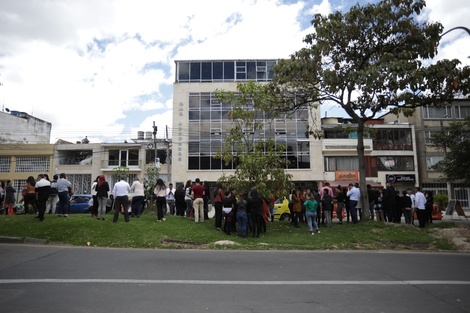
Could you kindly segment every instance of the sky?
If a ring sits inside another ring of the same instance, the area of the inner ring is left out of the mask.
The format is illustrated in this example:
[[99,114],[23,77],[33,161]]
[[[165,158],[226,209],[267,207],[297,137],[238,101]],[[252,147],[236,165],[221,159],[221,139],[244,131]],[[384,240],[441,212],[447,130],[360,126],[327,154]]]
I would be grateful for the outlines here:
[[[137,131],[153,132],[153,122],[158,127],[157,138],[164,138],[167,127],[170,138],[172,133],[172,92],[175,79],[175,60],[246,59],[275,59],[286,58],[304,46],[303,38],[314,31],[309,21],[316,12],[325,15],[338,10],[345,12],[353,5],[377,1],[321,0],[306,1],[288,0],[174,0],[170,1],[124,0],[0,0],[0,108],[27,113],[52,124],[51,144],[60,139],[75,142],[86,137],[92,142],[122,142],[137,138]],[[442,23],[445,31],[457,26],[470,27],[470,3],[466,0],[428,0],[424,17],[432,21]],[[456,58],[470,66],[470,37],[465,31],[453,31],[443,37],[435,60]],[[322,116],[344,116],[336,106],[322,106]]]

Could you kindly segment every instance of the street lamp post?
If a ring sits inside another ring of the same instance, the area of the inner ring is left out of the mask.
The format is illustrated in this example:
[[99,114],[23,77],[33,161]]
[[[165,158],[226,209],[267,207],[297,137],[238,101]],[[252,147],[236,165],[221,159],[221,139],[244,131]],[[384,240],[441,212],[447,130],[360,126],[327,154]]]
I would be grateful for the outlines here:
[[[445,35],[452,31],[460,29],[466,31],[470,36],[470,29],[466,27],[462,26],[458,26],[453,28],[452,28],[445,32],[441,35],[441,38]],[[467,57],[470,58],[470,56]]]

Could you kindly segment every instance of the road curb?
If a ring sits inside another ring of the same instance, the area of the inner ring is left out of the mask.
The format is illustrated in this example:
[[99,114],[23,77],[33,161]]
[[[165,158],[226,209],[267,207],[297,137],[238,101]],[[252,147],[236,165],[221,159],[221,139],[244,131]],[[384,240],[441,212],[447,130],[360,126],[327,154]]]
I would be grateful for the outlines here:
[[17,243],[34,244],[46,244],[46,240],[34,238],[26,237],[27,238],[17,237],[0,236],[0,243],[12,243],[19,244]]

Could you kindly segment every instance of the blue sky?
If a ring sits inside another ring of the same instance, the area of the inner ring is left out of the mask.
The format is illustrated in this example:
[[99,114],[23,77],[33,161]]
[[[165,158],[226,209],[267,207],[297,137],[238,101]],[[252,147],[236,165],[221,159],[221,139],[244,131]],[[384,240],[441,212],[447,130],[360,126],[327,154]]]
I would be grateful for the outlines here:
[[[313,30],[309,22],[314,13],[326,14],[338,10],[346,10],[358,1],[236,0],[175,0],[171,1],[121,0],[66,1],[62,0],[1,0],[0,5],[0,83],[0,103],[3,108],[25,112],[52,123],[51,143],[61,139],[74,142],[87,136],[93,142],[122,142],[136,137],[138,131],[152,131],[153,120],[159,128],[158,136],[162,138],[166,125],[172,130],[172,85],[174,81],[174,61],[188,59],[220,59],[285,58],[303,46],[302,38]],[[451,6],[447,0],[428,0],[427,5],[427,17],[433,21],[440,21],[447,29],[457,26],[469,26],[470,6],[467,0],[453,0]],[[469,64],[470,36],[463,32],[453,32],[443,38],[437,58],[457,58]],[[325,106],[321,115],[333,116],[342,114],[337,108]],[[362,5],[369,1],[359,1]]]

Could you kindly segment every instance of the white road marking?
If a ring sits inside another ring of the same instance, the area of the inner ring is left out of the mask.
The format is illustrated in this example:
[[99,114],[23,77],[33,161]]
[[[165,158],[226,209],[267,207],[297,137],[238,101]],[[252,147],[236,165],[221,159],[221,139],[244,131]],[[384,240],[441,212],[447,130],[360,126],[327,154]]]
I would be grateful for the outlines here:
[[334,281],[225,281],[203,280],[151,280],[129,279],[0,279],[0,284],[26,284],[47,283],[70,284],[93,283],[127,284],[173,284],[196,285],[470,285],[470,281],[442,280],[419,280],[397,281],[342,281],[338,280]]

